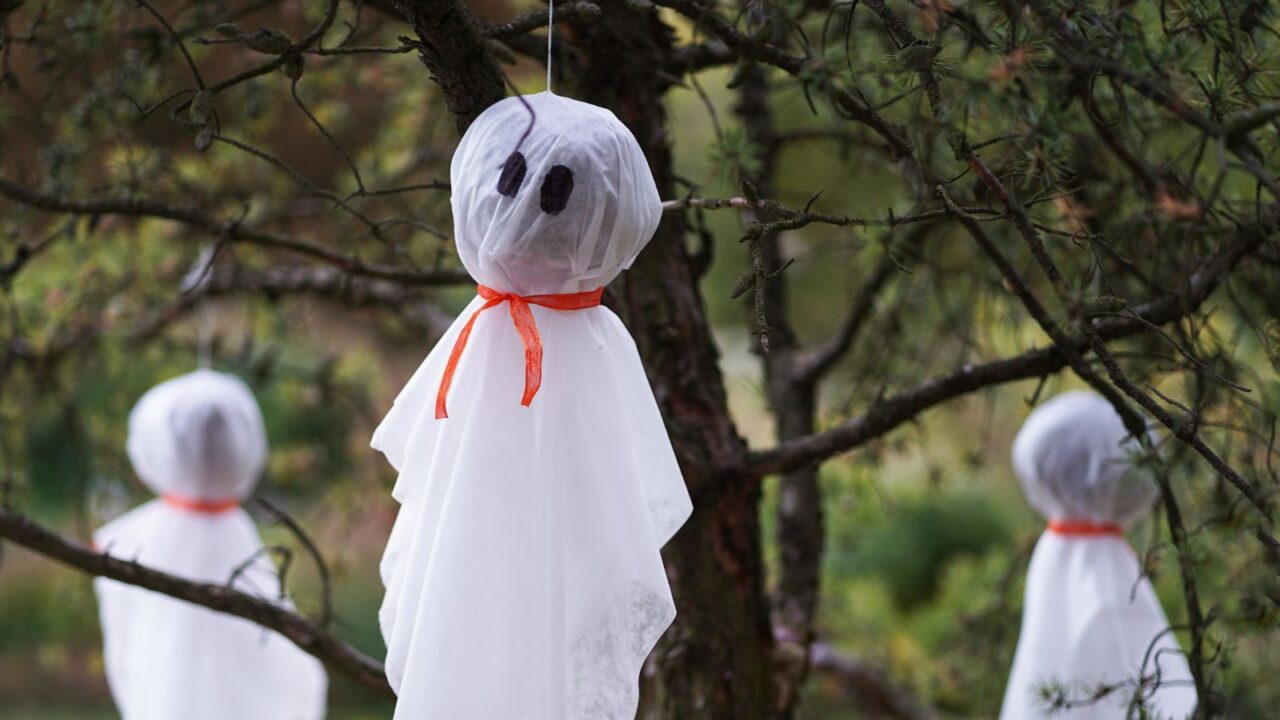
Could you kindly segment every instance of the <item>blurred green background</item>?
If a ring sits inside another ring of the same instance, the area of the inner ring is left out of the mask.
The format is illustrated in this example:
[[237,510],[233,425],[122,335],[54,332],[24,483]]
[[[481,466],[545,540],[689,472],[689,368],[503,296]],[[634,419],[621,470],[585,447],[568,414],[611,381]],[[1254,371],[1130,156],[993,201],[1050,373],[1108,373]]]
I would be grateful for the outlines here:
[[[1017,636],[1024,566],[1043,522],[1027,508],[1009,468],[1007,451],[1037,384],[1010,384],[953,402],[859,451],[823,465],[828,539],[819,623],[822,641],[883,671],[889,679],[952,717],[994,718]],[[394,515],[390,467],[367,446],[373,428],[431,343],[388,317],[295,297],[209,300],[215,368],[239,374],[253,386],[266,416],[273,454],[259,494],[293,513],[317,540],[334,575],[337,634],[377,658],[383,651],[375,617],[382,593],[376,566]],[[99,525],[147,498],[124,457],[125,423],[130,406],[148,386],[196,367],[196,319],[183,319],[155,343],[109,335],[71,365],[11,380],[0,397],[0,459],[25,511],[83,540]],[[7,545],[0,566],[0,719],[87,720],[114,717],[102,674],[96,607],[88,578]],[[121,280],[131,280],[119,316],[169,299],[195,253],[175,251],[175,228],[153,222],[126,229],[82,217],[61,230],[71,237],[40,256],[38,269],[8,289],[6,301],[22,314],[35,343],[51,343]],[[370,175],[393,174],[411,158],[442,178],[453,140],[450,120],[416,57],[401,54],[360,67],[359,72],[308,70],[306,89],[314,112],[344,140],[361,134],[363,94],[387,90],[388,121],[362,141],[354,157]],[[1232,528],[1208,528],[1196,537],[1202,594],[1228,609],[1212,636],[1231,650],[1232,671],[1224,688],[1241,718],[1273,718],[1280,705],[1280,644],[1270,619],[1240,606],[1244,588],[1260,581],[1251,538]],[[715,241],[716,262],[703,281],[735,420],[753,447],[770,446],[773,438],[744,302],[729,300],[729,289],[744,266],[743,219],[735,212],[713,212],[706,219]],[[847,295],[882,246],[857,230],[815,226],[787,237],[797,328],[806,339],[824,338],[838,325]],[[817,188],[843,203],[841,212],[880,214],[901,194],[900,180],[874,155],[799,144],[783,154],[778,181],[783,203],[802,206]],[[734,170],[748,164],[750,153],[732,127],[719,131],[694,87],[669,94],[678,171],[710,198],[734,194]],[[972,330],[964,345],[927,345],[938,367],[952,368],[971,353],[993,355],[1031,346],[1041,336],[1019,311],[961,297],[909,304],[907,314],[922,328],[951,324]],[[287,85],[245,88],[235,109],[245,133],[338,185],[341,165],[324,165],[293,140],[302,123],[285,101]],[[93,159],[106,179],[142,172],[169,156],[94,144],[94,114],[61,118],[56,141],[39,149],[49,167]],[[293,185],[224,147],[176,154],[170,170],[190,181],[249,190],[269,206]],[[870,353],[839,368],[823,398],[823,422],[851,415],[864,394],[896,373]],[[1131,533],[1173,624],[1186,621],[1176,568],[1149,521]],[[846,720],[860,718],[838,680],[818,672],[811,680],[800,718]],[[388,718],[389,705],[332,676],[332,718]],[[971,279],[970,256],[944,247],[907,284],[927,285],[946,272]],[[304,613],[318,609],[316,572],[303,561],[290,572],[288,588]],[[796,89],[777,92],[780,127],[813,124],[804,96]],[[438,193],[404,199],[404,211],[448,228],[446,196]],[[1280,381],[1261,348],[1246,341],[1243,351],[1266,380],[1264,397],[1280,398]],[[733,102],[726,69],[701,75],[705,93],[722,112]],[[67,15],[86,26],[117,20],[114,11],[84,2]],[[432,297],[450,318],[466,303],[470,289],[434,291]],[[776,488],[768,482],[762,512],[767,542],[772,534]],[[174,77],[141,73],[129,81],[166,89]],[[263,523],[267,543],[293,543],[284,528]],[[512,75],[526,92],[543,89],[538,72]],[[196,62],[216,64],[217,47],[191,46]],[[27,218],[0,216],[7,232],[21,233]],[[1070,380],[1054,378],[1042,395],[1076,386]],[[913,333],[911,318],[879,331]],[[394,27],[370,41],[393,42]]]

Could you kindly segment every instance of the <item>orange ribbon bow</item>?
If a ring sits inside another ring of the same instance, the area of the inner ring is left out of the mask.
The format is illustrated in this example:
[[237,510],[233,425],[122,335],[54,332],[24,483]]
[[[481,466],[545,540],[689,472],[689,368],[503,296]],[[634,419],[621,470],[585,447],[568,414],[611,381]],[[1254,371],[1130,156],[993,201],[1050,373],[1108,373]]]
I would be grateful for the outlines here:
[[1110,536],[1123,537],[1123,530],[1119,525],[1110,523],[1095,523],[1083,520],[1064,520],[1060,521],[1049,521],[1048,530],[1057,534],[1067,536]]
[[436,406],[436,419],[447,418],[446,399],[453,377],[474,325],[480,313],[503,302],[508,302],[513,323],[523,343],[525,354],[525,384],[521,404],[527,408],[540,388],[542,364],[542,345],[533,314],[529,306],[536,305],[557,310],[582,310],[600,305],[603,287],[587,292],[524,296],[496,291],[483,285],[477,285],[478,296],[487,301],[474,311],[458,336],[447,363],[438,391]]
[[171,493],[167,493],[162,496],[164,502],[173,507],[191,512],[203,514],[219,514],[239,506],[239,500],[234,498],[217,500],[210,500],[193,498]]

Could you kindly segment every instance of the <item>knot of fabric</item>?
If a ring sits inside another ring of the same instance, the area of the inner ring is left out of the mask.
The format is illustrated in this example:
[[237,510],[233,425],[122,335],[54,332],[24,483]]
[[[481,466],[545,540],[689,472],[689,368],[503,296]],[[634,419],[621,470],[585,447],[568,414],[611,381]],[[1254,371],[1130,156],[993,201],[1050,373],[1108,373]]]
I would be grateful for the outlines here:
[[525,357],[525,381],[521,405],[528,407],[540,388],[542,369],[542,345],[535,320],[529,305],[537,305],[551,309],[568,311],[585,309],[599,306],[603,293],[603,287],[587,292],[522,296],[498,291],[483,285],[477,285],[478,296],[486,301],[473,312],[459,334],[447,362],[437,395],[435,418],[439,419],[448,418],[446,398],[459,362],[478,316],[484,311],[504,302],[508,303],[511,318],[524,347]]
[[1053,520],[1048,523],[1048,530],[1056,534],[1071,537],[1111,536],[1118,537],[1123,537],[1123,530],[1118,524],[1110,523],[1096,523],[1085,520]]
[[219,499],[213,500],[192,498],[172,493],[162,494],[162,500],[169,506],[186,511],[203,514],[219,514],[238,507],[240,503],[238,499],[234,498]]

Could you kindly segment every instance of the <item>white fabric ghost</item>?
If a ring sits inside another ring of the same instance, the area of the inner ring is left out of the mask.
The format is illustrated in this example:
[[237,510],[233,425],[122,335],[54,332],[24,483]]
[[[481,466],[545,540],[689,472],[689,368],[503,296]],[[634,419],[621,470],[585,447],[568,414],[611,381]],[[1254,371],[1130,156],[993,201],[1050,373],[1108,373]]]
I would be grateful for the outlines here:
[[[254,523],[238,503],[251,493],[266,462],[267,446],[261,413],[248,387],[234,376],[203,370],[166,381],[145,393],[130,414],[127,450],[139,478],[160,497],[112,521],[94,534],[94,544],[105,553],[194,581],[225,584],[240,567],[235,588],[275,601],[281,597],[280,583],[270,559],[261,554],[263,546]],[[325,714],[327,679],[321,663],[278,634],[248,621],[112,580],[95,580],[104,639],[104,661],[108,682],[123,720],[316,720]]]
[[[1137,694],[1162,718],[1185,719],[1196,707],[1196,695],[1188,665],[1148,579],[1142,575],[1138,557],[1122,533],[1149,510],[1159,491],[1151,477],[1132,461],[1139,447],[1111,405],[1099,395],[1079,391],[1060,394],[1033,411],[1015,439],[1012,454],[1014,467],[1031,505],[1050,522],[1036,546],[1028,568],[1021,632],[1001,712],[1001,720],[1121,720]],[[1072,706],[1051,710],[1043,689],[1062,689]],[[1121,687],[1093,703],[1087,700],[1103,685]]]
[[[593,302],[562,311],[505,296],[589,293],[607,284],[628,266],[655,230],[662,213],[656,187],[636,140],[608,110],[546,93],[501,101],[480,115],[465,134],[452,161],[451,177],[457,245],[466,269],[484,287],[414,374],[371,440],[400,473],[392,494],[401,506],[380,567],[387,593],[379,617],[388,649],[387,676],[399,696],[395,720],[632,720],[637,709],[639,673],[645,657],[676,615],[659,550],[691,513],[690,500],[634,342],[615,314]],[[540,379],[532,380],[528,329],[518,330],[522,312],[531,314],[542,349]],[[457,362],[444,419],[442,380],[452,354]]]

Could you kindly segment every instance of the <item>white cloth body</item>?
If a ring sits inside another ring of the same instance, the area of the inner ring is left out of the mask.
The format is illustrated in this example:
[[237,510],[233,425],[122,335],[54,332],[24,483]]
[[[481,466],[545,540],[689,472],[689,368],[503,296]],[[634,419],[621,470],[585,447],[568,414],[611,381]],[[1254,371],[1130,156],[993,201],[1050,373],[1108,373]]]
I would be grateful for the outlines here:
[[[266,439],[259,410],[248,388],[235,377],[201,370],[163,383],[145,394],[130,415],[128,452],[138,474],[153,491],[178,499],[178,504],[156,499],[112,521],[95,533],[94,543],[102,552],[197,582],[226,583],[239,568],[235,588],[283,604],[279,579],[248,514],[234,506],[214,512],[189,509],[182,503],[239,500],[251,493],[266,460]],[[321,664],[278,634],[250,622],[157,593],[107,579],[95,580],[104,640],[104,660],[109,687],[124,720],[317,720],[325,714],[327,679]]]
[[[1046,531],[1038,541],[1028,569],[1021,631],[1001,713],[1001,720],[1123,720],[1139,679],[1160,677],[1160,685],[1146,703],[1161,718],[1181,720],[1194,712],[1197,699],[1188,665],[1150,583],[1141,573],[1137,555],[1125,539],[1111,536],[1073,537]],[[1124,683],[1123,687],[1093,704],[1050,712],[1039,691],[1046,686],[1061,687],[1072,701],[1086,701],[1097,687]]]
[[[1129,704],[1138,692],[1160,717],[1180,720],[1194,712],[1197,700],[1189,667],[1149,582],[1143,575],[1135,552],[1125,539],[1114,534],[1063,534],[1049,530],[1038,541],[1027,574],[1021,632],[1001,712],[1001,720],[1123,720]],[[1032,412],[1014,442],[1012,463],[1032,506],[1051,522],[1102,524],[1120,531],[1148,512],[1159,491],[1137,461],[1140,448],[1107,400],[1088,392],[1068,392],[1051,399]],[[1088,700],[1102,684],[1124,686],[1095,702],[1054,710],[1040,690],[1058,687],[1073,704]]]
[[[317,720],[325,715],[327,681],[322,665],[281,636],[251,622],[105,578],[95,582],[104,639],[104,661],[109,685],[123,720]],[[137,561],[147,567],[195,581],[224,584],[241,565],[261,551],[262,543],[252,519],[239,507],[212,515],[176,508],[156,499],[114,520],[95,533],[95,544],[113,556]],[[261,556],[237,577],[235,588],[272,601],[280,597],[279,581],[270,560]]]
[[[521,406],[526,356],[505,302],[480,313],[448,395],[449,418],[436,420],[434,409],[441,376],[462,326],[483,301],[475,299],[426,358],[375,433],[372,443],[400,473],[393,494],[401,506],[380,568],[387,591],[379,617],[388,648],[386,673],[398,696],[395,720],[632,720],[638,704],[638,678],[643,661],[676,614],[659,550],[691,513],[690,500],[634,343],[618,318],[604,306],[565,312],[532,305],[543,352],[541,388],[529,407]],[[597,123],[574,133],[579,142],[596,142],[628,157],[628,177],[612,185],[646,193],[645,205],[633,209],[609,199],[611,224],[592,226],[608,247],[585,241],[578,247],[608,263],[545,262],[537,257],[537,223],[523,260],[496,248],[500,240],[473,240],[489,258],[467,266],[481,282],[500,291],[527,294],[590,290],[616,275],[654,231],[658,215],[658,196],[633,137],[606,111],[546,94],[529,98],[540,118],[523,149],[530,156],[525,192],[538,196],[535,167],[576,157],[570,138],[541,136],[558,132],[556,112],[585,113]],[[508,99],[482,114],[465,136],[454,162],[453,189],[461,252],[466,222],[482,222],[458,197],[471,197],[473,183],[494,194],[499,168],[528,122],[519,100]],[[459,176],[459,167],[470,167],[477,136],[491,137],[496,122],[511,129],[501,149],[490,152],[480,180]],[[522,261],[537,265],[539,278],[521,277]],[[561,154],[547,161],[536,153],[538,147],[556,147]],[[489,235],[510,238],[516,234],[495,225]],[[593,213],[571,203],[561,214]],[[592,169],[580,165],[574,175],[588,175]],[[576,286],[575,272],[589,278]]]

